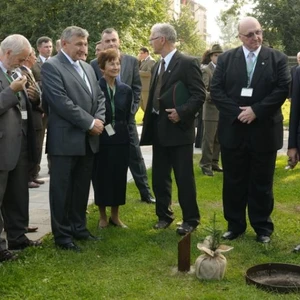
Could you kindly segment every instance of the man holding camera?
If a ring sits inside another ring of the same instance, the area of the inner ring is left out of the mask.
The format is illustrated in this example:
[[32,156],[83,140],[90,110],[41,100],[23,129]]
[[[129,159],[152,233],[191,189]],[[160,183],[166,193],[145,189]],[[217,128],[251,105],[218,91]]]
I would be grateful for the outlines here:
[[6,241],[0,237],[0,262],[9,260],[13,260],[17,257],[10,250],[21,250],[29,246],[36,246],[40,245],[40,241],[31,241],[25,235],[29,217],[29,210],[28,205],[29,201],[28,182],[28,162],[35,159],[35,148],[34,133],[31,118],[31,105],[28,97],[35,97],[35,92],[29,88],[25,94],[24,87],[27,81],[25,76],[16,76],[15,81],[12,76],[12,71],[23,63],[29,56],[31,49],[29,41],[22,35],[15,34],[9,36],[2,41],[0,47],[0,204],[2,215],[0,213],[0,232],[3,232],[3,222],[4,220],[7,235],[8,247],[8,251],[6,248]]

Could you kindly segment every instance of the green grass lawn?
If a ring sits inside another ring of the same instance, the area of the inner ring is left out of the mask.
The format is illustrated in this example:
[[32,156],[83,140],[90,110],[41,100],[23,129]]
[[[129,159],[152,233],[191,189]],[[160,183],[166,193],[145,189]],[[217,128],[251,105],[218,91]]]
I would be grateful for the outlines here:
[[[226,254],[228,266],[225,278],[221,281],[200,281],[192,274],[177,273],[177,244],[180,239],[175,232],[176,227],[175,223],[181,220],[181,212],[177,202],[176,189],[173,190],[173,204],[176,220],[167,230],[156,231],[151,227],[156,221],[154,206],[139,202],[139,192],[133,183],[128,184],[127,203],[121,209],[122,221],[129,226],[129,230],[109,227],[100,231],[96,230],[98,218],[97,208],[93,205],[89,208],[88,226],[93,234],[102,236],[104,240],[95,242],[77,242],[83,249],[82,253],[74,253],[55,249],[51,235],[47,236],[42,247],[38,249],[27,249],[19,254],[19,261],[0,264],[0,299],[73,299],[107,299],[111,300],[126,299],[182,300],[189,299],[233,299],[258,300],[267,299],[300,299],[300,294],[292,294],[288,296],[272,294],[259,290],[252,286],[246,285],[244,276],[247,269],[254,265],[269,262],[291,263],[299,264],[300,256],[291,252],[292,248],[300,241],[300,205],[299,201],[300,179],[300,166],[290,171],[285,171],[286,157],[278,157],[274,184],[275,206],[273,216],[275,231],[270,245],[263,245],[255,242],[255,234],[251,228],[247,229],[245,236],[227,243],[235,248]],[[220,229],[226,230],[226,223],[223,218],[221,197],[222,183],[222,174],[217,174],[213,177],[202,176],[198,164],[200,156],[195,154],[195,174],[197,183],[198,201],[202,216],[201,225],[192,235],[191,258],[192,265],[200,253],[196,246],[207,234],[205,227],[209,225],[215,211]],[[150,169],[148,178],[152,178]]]

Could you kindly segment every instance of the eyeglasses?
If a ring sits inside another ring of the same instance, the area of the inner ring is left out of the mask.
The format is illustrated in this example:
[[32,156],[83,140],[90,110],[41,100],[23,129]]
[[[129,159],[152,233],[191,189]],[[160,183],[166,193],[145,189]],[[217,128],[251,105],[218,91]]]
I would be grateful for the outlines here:
[[263,30],[262,32],[262,30],[258,30],[254,32],[250,32],[247,34],[246,35],[244,34],[239,33],[239,35],[241,35],[247,38],[253,38],[255,34],[256,35],[258,36],[262,35]]
[[159,38],[161,38],[161,36],[157,36],[159,37],[152,38],[148,40],[149,43]]

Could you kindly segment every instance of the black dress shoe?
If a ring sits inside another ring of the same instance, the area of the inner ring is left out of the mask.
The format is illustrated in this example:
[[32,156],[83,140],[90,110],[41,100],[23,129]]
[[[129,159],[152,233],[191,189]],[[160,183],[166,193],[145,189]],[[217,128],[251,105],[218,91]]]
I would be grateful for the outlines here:
[[72,242],[64,244],[56,244],[56,246],[63,250],[67,250],[76,252],[80,252],[81,250],[77,245]]
[[176,232],[177,234],[183,236],[194,231],[197,228],[194,226],[192,226],[185,222],[184,222],[177,228]]
[[218,172],[223,172],[223,170],[220,166],[216,165],[213,165],[212,168],[213,171]]
[[141,201],[149,204],[155,204],[156,202],[155,198],[151,195],[149,195],[145,197],[141,197]]
[[229,231],[225,232],[222,236],[223,239],[228,240],[233,240],[237,238],[243,234],[243,232],[241,233],[237,233],[232,231]]
[[292,252],[297,253],[299,253],[300,251],[300,244],[298,245],[294,248]]
[[97,237],[90,234],[90,235],[82,237],[75,237],[73,238],[77,240],[90,241],[98,241],[102,239],[101,237]]
[[203,174],[207,176],[212,176],[210,177],[214,176],[213,171],[209,169],[203,168],[201,168]]
[[114,226],[117,227],[124,228],[128,228],[128,226],[122,223],[118,224],[113,221],[111,217],[109,219],[109,224]]
[[28,247],[37,247],[42,245],[42,242],[39,240],[33,241],[28,239],[23,242],[24,243],[14,244],[8,243],[8,249],[11,250],[22,250]]
[[170,226],[170,224],[173,222],[168,222],[164,220],[160,220],[152,227],[157,230],[161,229],[165,229]]
[[270,243],[271,240],[269,236],[265,235],[257,235],[256,240],[257,242],[264,243]]
[[17,259],[17,255],[15,255],[15,254],[11,252],[6,249],[2,250],[0,250],[0,262],[8,261],[12,261]]

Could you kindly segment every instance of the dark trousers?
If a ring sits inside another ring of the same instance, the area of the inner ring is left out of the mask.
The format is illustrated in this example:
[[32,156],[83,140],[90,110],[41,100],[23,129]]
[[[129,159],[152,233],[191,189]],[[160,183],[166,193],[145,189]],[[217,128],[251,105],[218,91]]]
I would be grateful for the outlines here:
[[93,163],[94,155],[87,145],[87,154],[84,156],[64,156],[50,155],[51,162],[50,177],[50,201],[51,221],[52,231],[56,244],[63,244],[72,242],[72,237],[80,239],[83,239],[89,236],[89,232],[86,227],[86,212],[89,194]]
[[[28,179],[28,155],[27,138],[23,135],[20,155],[16,167],[10,171],[0,171],[0,204],[2,215],[2,218],[0,212],[0,233],[3,229],[3,223],[4,221],[7,235],[7,240],[9,244],[19,244],[24,242],[27,238],[25,234],[26,232],[25,227],[28,227],[29,217],[29,202]],[[4,241],[0,237],[0,249],[6,249]]]
[[246,229],[246,209],[248,206],[248,214],[251,225],[258,235],[271,235],[274,229],[274,226],[270,217],[274,206],[273,187],[273,180],[277,151],[271,152],[259,153],[252,150],[246,145],[236,149],[228,149],[221,146],[221,156],[224,173],[223,178],[223,202],[224,216],[228,223],[228,230],[238,233],[243,233]]
[[156,198],[156,214],[159,220],[163,220],[170,222],[174,219],[173,212],[171,208],[172,181],[171,176],[171,172],[173,168],[178,191],[178,200],[182,211],[183,221],[188,223],[192,226],[196,226],[199,224],[200,216],[196,198],[196,190],[193,166],[193,144],[168,147],[161,146],[158,141],[157,136],[157,127],[154,135],[152,173],[153,190]]
[[147,173],[145,163],[142,154],[139,143],[139,138],[135,122],[132,122],[128,125],[130,137],[130,150],[129,167],[133,177],[136,185],[139,191],[142,198],[146,198],[151,194],[150,187],[149,188]]
[[37,159],[38,163],[30,163],[29,166],[29,179],[28,181],[30,182],[37,178],[38,175],[40,170],[40,164],[42,156],[42,149],[44,137],[45,130],[44,132],[43,129],[39,129],[41,130],[35,130],[36,142]]

